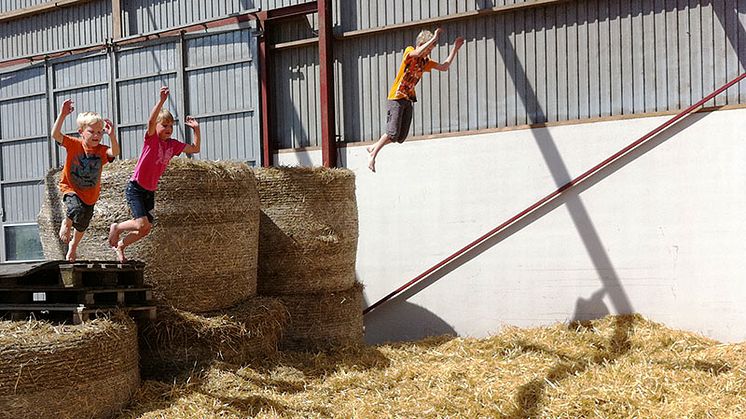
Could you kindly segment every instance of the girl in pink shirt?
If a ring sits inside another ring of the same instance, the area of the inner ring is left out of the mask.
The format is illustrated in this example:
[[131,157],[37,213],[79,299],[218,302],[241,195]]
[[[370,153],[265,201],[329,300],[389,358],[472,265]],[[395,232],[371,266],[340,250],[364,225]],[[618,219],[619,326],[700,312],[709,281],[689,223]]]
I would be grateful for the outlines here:
[[[169,87],[161,87],[160,92],[160,100],[152,109],[149,120],[142,151],[131,178],[126,188],[125,193],[128,204],[133,215],[133,219],[118,224],[114,223],[110,225],[109,238],[109,244],[116,252],[118,260],[123,261],[127,260],[124,253],[127,247],[144,237],[150,232],[154,218],[152,213],[155,205],[155,192],[160,178],[166,169],[171,158],[184,152],[192,154],[199,153],[201,140],[200,127],[197,121],[193,117],[187,116],[185,124],[194,131],[194,144],[186,144],[172,138],[174,118],[168,110],[162,108],[169,95]],[[119,236],[124,232],[128,232],[121,241]]]

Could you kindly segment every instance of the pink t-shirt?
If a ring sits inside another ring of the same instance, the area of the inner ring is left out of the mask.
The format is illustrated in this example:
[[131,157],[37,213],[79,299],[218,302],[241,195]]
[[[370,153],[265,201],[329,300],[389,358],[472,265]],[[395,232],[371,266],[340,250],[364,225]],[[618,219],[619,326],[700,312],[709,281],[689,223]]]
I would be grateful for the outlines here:
[[172,158],[182,153],[187,144],[171,138],[165,141],[161,141],[156,133],[150,136],[146,135],[142,151],[133,173],[131,180],[135,181],[146,190],[153,191],[157,189],[158,182]]

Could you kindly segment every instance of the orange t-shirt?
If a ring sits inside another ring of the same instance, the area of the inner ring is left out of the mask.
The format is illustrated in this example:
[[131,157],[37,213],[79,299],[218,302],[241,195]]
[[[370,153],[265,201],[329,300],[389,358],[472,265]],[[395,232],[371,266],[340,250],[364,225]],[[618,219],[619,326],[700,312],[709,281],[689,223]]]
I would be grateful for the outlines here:
[[62,194],[75,193],[86,205],[94,205],[98,199],[100,192],[100,179],[103,165],[109,162],[110,158],[107,154],[108,146],[101,144],[89,149],[83,139],[63,135],[62,147],[66,148],[66,158],[59,187]]
[[416,102],[416,97],[415,86],[420,80],[424,72],[430,72],[438,63],[428,57],[409,57],[409,55],[415,48],[409,45],[405,50],[402,62],[388,96],[388,100],[407,99]]

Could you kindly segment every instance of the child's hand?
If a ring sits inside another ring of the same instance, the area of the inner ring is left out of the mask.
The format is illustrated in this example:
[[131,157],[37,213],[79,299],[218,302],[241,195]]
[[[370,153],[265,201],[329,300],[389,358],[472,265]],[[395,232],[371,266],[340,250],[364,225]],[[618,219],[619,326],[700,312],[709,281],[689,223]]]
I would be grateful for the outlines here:
[[193,117],[191,116],[187,116],[186,119],[185,124],[194,130],[200,129],[199,128],[199,124],[197,120]]
[[456,41],[455,42],[455,47],[456,49],[460,49],[463,46],[464,42],[464,38],[462,37],[457,37]]
[[442,32],[443,32],[441,28],[437,28],[434,33],[434,38],[438,39],[442,34]]
[[167,86],[163,86],[160,90],[160,99],[161,101],[165,101],[168,97],[170,92],[169,93],[169,89]]
[[70,99],[68,99],[64,101],[60,110],[60,114],[65,117],[72,113],[74,110],[74,102]]
[[107,135],[111,136],[114,131],[114,126],[113,122],[109,119],[104,119],[104,131]]

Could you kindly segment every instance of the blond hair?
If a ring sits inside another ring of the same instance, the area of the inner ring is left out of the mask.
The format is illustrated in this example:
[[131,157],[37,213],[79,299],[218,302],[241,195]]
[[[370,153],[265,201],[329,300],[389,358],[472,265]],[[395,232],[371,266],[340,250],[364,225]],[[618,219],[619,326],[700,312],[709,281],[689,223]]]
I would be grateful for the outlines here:
[[156,123],[160,123],[164,121],[173,123],[174,122],[174,118],[170,111],[166,108],[162,108],[159,113],[156,119]]
[[79,130],[83,130],[84,128],[89,127],[98,123],[103,123],[103,119],[99,113],[93,112],[83,112],[78,115],[76,120]]
[[418,47],[432,39],[434,35],[431,31],[427,30],[422,30],[418,35],[416,38],[416,46]]

